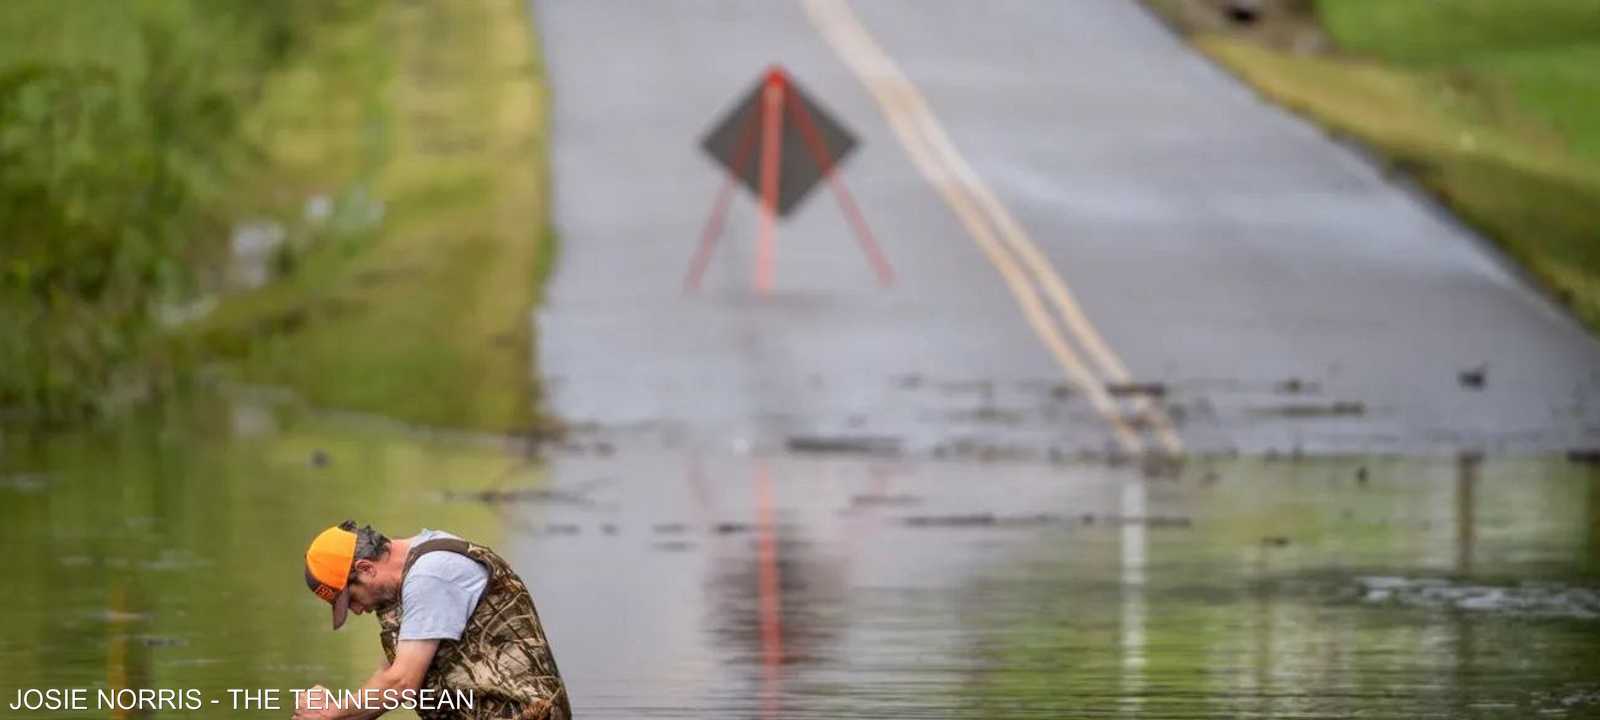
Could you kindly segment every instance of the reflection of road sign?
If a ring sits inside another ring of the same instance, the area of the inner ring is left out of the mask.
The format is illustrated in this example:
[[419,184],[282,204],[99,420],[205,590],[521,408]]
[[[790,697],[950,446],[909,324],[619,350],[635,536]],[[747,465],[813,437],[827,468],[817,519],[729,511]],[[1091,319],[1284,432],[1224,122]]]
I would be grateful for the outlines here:
[[[787,109],[781,129],[778,154],[781,161],[778,171],[777,211],[780,216],[788,216],[825,175],[824,157],[835,164],[842,162],[855,147],[855,139],[791,80],[782,79]],[[761,192],[760,179],[766,163],[763,153],[755,153],[747,158],[740,157],[755,149],[761,112],[765,103],[764,92],[774,76],[784,78],[780,71],[774,71],[763,78],[725,118],[702,141],[701,146],[759,198]],[[824,156],[819,158],[812,144],[819,146]]]
[[756,287],[763,292],[771,288],[773,247],[776,219],[793,211],[820,180],[827,179],[883,284],[889,284],[893,274],[876,245],[856,204],[835,173],[837,163],[856,146],[854,138],[795,85],[784,70],[773,66],[759,83],[704,139],[701,146],[724,166],[729,175],[716,200],[686,281],[686,289],[697,288],[726,213],[734,183],[739,180],[761,200],[761,228],[757,252]]

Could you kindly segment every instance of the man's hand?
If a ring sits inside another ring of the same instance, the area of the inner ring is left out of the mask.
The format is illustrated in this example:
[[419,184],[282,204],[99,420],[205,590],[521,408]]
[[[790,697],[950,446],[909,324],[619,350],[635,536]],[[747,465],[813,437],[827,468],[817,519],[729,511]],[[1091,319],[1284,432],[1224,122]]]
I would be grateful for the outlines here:
[[[413,641],[403,640],[397,644],[395,661],[382,667],[362,686],[362,690],[419,690],[438,646],[438,640]],[[331,707],[330,692],[320,684],[296,696],[296,710],[292,720],[350,720],[376,718],[386,711],[382,708],[349,708],[339,709]]]
[[303,693],[296,693],[296,709],[292,720],[325,720],[335,717],[337,712],[331,708],[329,691],[321,685],[316,685]]

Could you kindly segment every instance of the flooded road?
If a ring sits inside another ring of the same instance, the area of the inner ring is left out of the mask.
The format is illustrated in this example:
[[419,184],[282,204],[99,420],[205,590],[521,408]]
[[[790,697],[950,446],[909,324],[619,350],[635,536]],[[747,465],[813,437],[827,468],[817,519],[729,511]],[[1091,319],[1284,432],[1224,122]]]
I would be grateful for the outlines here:
[[530,583],[582,718],[1506,717],[1600,716],[1600,470],[1559,459],[1192,459],[1181,470],[1150,475],[1135,464],[988,462],[794,453],[709,446],[568,447],[531,466],[518,446],[489,438],[429,437],[384,424],[249,405],[211,404],[113,429],[28,443],[8,435],[0,494],[0,557],[8,591],[0,601],[0,674],[7,689],[63,686],[225,689],[359,682],[380,658],[371,619],[329,633],[325,608],[302,589],[298,568],[304,540],[327,523],[350,516],[402,535],[423,526],[450,529],[499,548]]
[[[1600,717],[1600,475],[1564,455],[1600,443],[1600,343],[1523,281],[1488,245],[1349,149],[1257,97],[1199,57],[1131,0],[1033,2],[535,3],[553,94],[554,218],[564,249],[536,323],[543,400],[573,431],[549,460],[549,481],[566,503],[508,503],[505,547],[520,567],[570,581],[540,595],[579,713],[605,718]],[[879,288],[834,200],[822,191],[778,224],[769,267],[755,200],[737,193],[725,220],[707,221],[723,178],[696,143],[770,63],[780,64],[860,142],[839,172],[896,271],[893,288]],[[704,227],[721,230],[702,289],[686,293],[682,278]]]
[[[372,419],[310,412],[269,397],[208,398],[100,428],[46,437],[0,435],[0,699],[28,687],[274,689],[358,684],[381,658],[370,617],[330,633],[326,609],[302,585],[302,552],[317,530],[349,517],[398,536],[433,527],[485,543],[509,559],[532,589],[579,718],[1600,717],[1600,469],[1565,457],[1600,440],[1600,346],[1460,229],[1316,132],[1263,105],[1195,57],[1130,2],[874,5],[803,4],[536,2],[553,88],[554,213],[563,253],[536,325],[544,402],[571,430],[552,445],[415,430]],[[757,218],[741,197],[700,294],[683,295],[680,281],[720,180],[695,145],[719,111],[770,62],[781,61],[861,139],[845,171],[898,276],[884,291],[849,243],[847,222],[815,198],[780,229],[773,293],[747,291]],[[1109,67],[1149,71],[1141,94]]]
[[555,461],[553,480],[583,491],[587,504],[554,511],[547,522],[508,529],[507,545],[521,567],[541,568],[585,590],[545,592],[541,601],[575,696],[595,717],[973,717],[1487,717],[1600,714],[1600,563],[1600,475],[1560,462],[1345,459],[1295,463],[1237,460],[1198,463],[1175,476],[1148,479],[1136,468],[1084,464],[910,463],[686,453]]
[[[1600,343],[1518,277],[1485,243],[1347,148],[1257,97],[1196,55],[1132,0],[1036,2],[534,3],[552,90],[553,215],[563,251],[535,323],[544,404],[573,430],[548,460],[548,492],[506,494],[504,549],[521,569],[558,578],[539,598],[579,713],[603,718],[1511,717],[1600,715],[1600,490],[1593,467],[1567,463],[1565,452],[1600,444]],[[859,141],[839,173],[896,273],[886,290],[853,244],[850,215],[821,190],[768,233],[751,196],[737,192],[723,219],[720,169],[698,142],[774,62]],[[695,243],[715,229],[703,286],[684,291]]]

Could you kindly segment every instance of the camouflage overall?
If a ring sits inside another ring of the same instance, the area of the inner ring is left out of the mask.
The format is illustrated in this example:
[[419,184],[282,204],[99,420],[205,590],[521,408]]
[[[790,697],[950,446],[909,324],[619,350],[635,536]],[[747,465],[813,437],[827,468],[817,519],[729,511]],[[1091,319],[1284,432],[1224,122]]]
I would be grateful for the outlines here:
[[[527,587],[503,559],[488,548],[467,541],[445,538],[421,543],[411,549],[403,573],[408,573],[413,563],[425,553],[440,551],[462,554],[484,566],[490,577],[459,641],[441,641],[421,687],[437,691],[472,690],[474,709],[417,711],[421,720],[567,720],[572,717],[567,694]],[[381,643],[388,661],[393,663],[402,610],[400,601],[378,613]]]

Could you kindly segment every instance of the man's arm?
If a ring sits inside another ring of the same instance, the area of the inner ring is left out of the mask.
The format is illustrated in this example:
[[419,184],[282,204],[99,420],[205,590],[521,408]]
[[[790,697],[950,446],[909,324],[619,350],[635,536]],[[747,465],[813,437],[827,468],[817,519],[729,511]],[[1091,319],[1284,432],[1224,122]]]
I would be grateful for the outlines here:
[[[360,691],[375,690],[380,696],[385,689],[400,692],[407,690],[419,690],[437,649],[439,640],[402,640],[397,643],[394,662],[378,670],[362,686]],[[324,700],[320,709],[297,708],[293,720],[368,720],[382,715],[386,710],[348,708],[341,710],[333,708]]]

